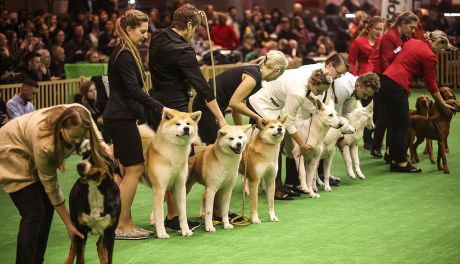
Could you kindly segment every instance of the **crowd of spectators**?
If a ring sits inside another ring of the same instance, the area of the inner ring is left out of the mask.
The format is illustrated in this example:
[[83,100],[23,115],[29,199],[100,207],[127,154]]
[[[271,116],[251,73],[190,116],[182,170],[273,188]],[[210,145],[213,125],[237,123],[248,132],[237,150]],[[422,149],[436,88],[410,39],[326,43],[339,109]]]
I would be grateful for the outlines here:
[[[256,4],[249,10],[238,10],[234,7],[230,7],[225,11],[215,11],[213,5],[206,5],[202,8],[206,13],[215,50],[216,62],[220,64],[251,61],[273,49],[284,51],[292,68],[310,63],[338,52],[343,53],[347,52],[351,41],[365,31],[367,22],[373,15],[379,15],[379,9],[367,1],[359,7],[347,0],[340,6],[329,4],[323,9],[313,9],[305,7],[298,3],[294,3],[291,14],[276,8],[268,11]],[[119,40],[114,29],[115,22],[120,13],[115,10],[94,9],[93,13],[79,11],[77,7],[72,7],[70,14],[60,15],[39,11],[29,14],[24,11],[0,9],[0,84],[21,82],[25,75],[37,81],[53,80],[65,78],[64,63],[105,63]],[[456,18],[449,22],[444,16],[445,4],[424,9],[419,9],[415,12],[422,22],[420,28],[431,31],[437,29],[443,30],[451,37],[454,44],[459,45],[460,27],[460,19]],[[192,40],[192,44],[203,65],[210,63],[209,46],[205,23],[201,24]],[[164,10],[155,7],[147,11],[149,15],[149,36],[159,29],[170,26],[171,18],[171,10]],[[147,38],[140,49],[144,65],[148,71],[148,46],[151,40]],[[355,18],[346,18],[347,13],[355,13]]]

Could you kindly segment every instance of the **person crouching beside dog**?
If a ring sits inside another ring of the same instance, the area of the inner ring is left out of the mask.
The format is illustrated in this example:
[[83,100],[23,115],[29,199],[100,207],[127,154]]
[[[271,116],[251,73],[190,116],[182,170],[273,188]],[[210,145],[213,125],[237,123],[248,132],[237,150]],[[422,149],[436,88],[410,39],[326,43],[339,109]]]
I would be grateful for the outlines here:
[[[257,125],[261,123],[262,117],[247,107],[245,101],[249,96],[260,90],[262,81],[271,81],[277,79],[285,70],[288,64],[287,60],[283,52],[273,50],[256,60],[256,64],[237,67],[226,71],[216,76],[216,99],[223,115],[225,115],[225,111],[227,107],[232,108],[232,114],[235,125],[243,125],[240,113],[256,120]],[[194,98],[193,105],[193,111],[201,111],[202,115],[198,124],[201,141],[208,145],[215,143],[219,128],[211,111],[207,108],[205,98],[199,94]],[[213,81],[212,79],[208,83],[213,88]],[[215,208],[214,212],[220,212],[219,208]],[[232,218],[237,216],[233,213]]]
[[65,171],[64,160],[71,155],[88,134],[91,142],[91,154],[100,167],[107,166],[102,156],[104,151],[108,151],[108,147],[104,142],[89,111],[79,104],[71,104],[44,108],[16,118],[14,122],[8,122],[0,131],[0,183],[5,191],[9,194],[21,216],[21,220],[17,240],[17,248],[16,263],[43,263],[54,210],[56,210],[67,230],[70,240],[75,236],[84,237],[72,224],[58,180],[57,170]]
[[115,48],[108,62],[108,75],[110,86],[110,95],[103,116],[103,124],[104,130],[112,140],[114,149],[114,155],[124,167],[125,173],[119,187],[122,207],[116,234],[116,239],[144,239],[149,237],[149,232],[136,226],[131,217],[131,207],[139,180],[144,172],[144,160],[141,139],[137,126],[138,120],[145,120],[144,106],[160,115],[164,107],[161,103],[148,95],[146,88],[146,78],[137,46],[147,37],[148,23],[148,16],[137,10],[129,10],[116,21],[116,32],[123,42]]
[[415,77],[423,76],[427,86],[439,108],[447,115],[451,115],[453,108],[444,101],[440,94],[436,80],[436,67],[437,57],[434,52],[452,48],[445,33],[438,30],[431,32],[426,32],[424,36],[424,40],[411,39],[407,41],[398,55],[389,67],[385,70],[381,79],[381,87],[380,92],[382,96],[384,104],[389,114],[390,123],[389,126],[389,148],[391,161],[390,166],[390,171],[414,173],[421,172],[421,169],[413,166],[407,161],[406,153],[407,151],[407,141],[409,125],[409,106],[408,97],[411,91],[409,85]]

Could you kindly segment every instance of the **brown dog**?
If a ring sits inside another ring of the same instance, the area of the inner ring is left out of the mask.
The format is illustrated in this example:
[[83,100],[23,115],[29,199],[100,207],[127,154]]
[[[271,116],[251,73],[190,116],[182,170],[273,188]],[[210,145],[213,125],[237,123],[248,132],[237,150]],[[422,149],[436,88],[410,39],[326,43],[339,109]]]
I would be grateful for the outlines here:
[[[411,161],[414,163],[419,162],[416,150],[419,144],[422,143],[425,138],[438,141],[438,149],[437,162],[438,170],[442,170],[446,173],[450,173],[447,164],[445,148],[450,128],[450,123],[453,115],[449,116],[444,115],[438,107],[433,107],[436,111],[433,116],[425,117],[427,116],[414,115],[410,116],[410,125],[408,133],[408,146],[410,149]],[[453,99],[447,99],[446,103],[454,107],[456,112],[460,112],[460,103]],[[415,137],[418,137],[415,143],[413,142]],[[442,158],[442,166],[440,162]]]
[[[416,106],[416,109],[410,111],[410,115],[416,115],[425,116],[427,117],[432,116],[434,102],[426,95],[422,95],[417,98],[415,108]],[[430,139],[426,139],[426,143],[425,148],[423,152],[423,154],[428,154],[430,160],[432,164],[436,164],[433,156],[432,143]]]

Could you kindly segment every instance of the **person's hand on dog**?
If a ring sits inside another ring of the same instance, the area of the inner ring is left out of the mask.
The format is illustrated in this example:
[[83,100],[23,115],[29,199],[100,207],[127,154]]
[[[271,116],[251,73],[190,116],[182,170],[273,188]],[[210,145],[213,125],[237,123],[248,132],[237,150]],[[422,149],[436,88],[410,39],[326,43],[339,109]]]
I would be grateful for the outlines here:
[[217,121],[217,122],[219,126],[219,128],[222,128],[228,125],[228,124],[225,118],[224,117],[220,119]]
[[107,154],[111,157],[113,157],[113,152],[109,145],[104,141],[101,141],[100,144],[102,148],[106,153]]
[[78,236],[79,238],[84,239],[84,235],[78,231],[72,223],[68,223],[70,224],[66,225],[67,230],[70,240],[73,240],[74,238],[74,236]]
[[440,107],[441,107],[442,112],[447,116],[449,117],[452,116],[455,110],[455,108],[454,107],[450,105],[445,102],[443,102]]
[[311,151],[313,147],[311,145],[307,144],[304,144],[300,146],[300,151],[302,154],[307,153]]
[[265,119],[259,116],[256,120],[257,127],[260,129],[264,126],[264,122],[265,124],[269,122]]

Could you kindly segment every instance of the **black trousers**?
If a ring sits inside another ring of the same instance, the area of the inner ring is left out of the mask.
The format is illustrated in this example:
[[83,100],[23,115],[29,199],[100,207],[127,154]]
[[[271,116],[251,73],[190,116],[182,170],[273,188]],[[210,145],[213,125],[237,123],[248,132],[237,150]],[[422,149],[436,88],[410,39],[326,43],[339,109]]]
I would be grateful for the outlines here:
[[[381,92],[377,92],[379,93],[375,93],[374,97],[373,118],[375,126],[374,132],[374,136],[373,140],[372,149],[380,151],[382,146],[384,136],[388,126],[389,119],[387,110]],[[382,75],[379,75],[381,83],[382,81]],[[387,142],[386,146],[388,146],[389,142],[387,136]]]
[[[192,110],[195,111],[201,111],[202,113],[201,117],[198,123],[198,129],[200,137],[203,142],[207,144],[212,144],[216,141],[219,128],[214,115],[209,109],[206,104],[205,100],[200,95],[196,95],[193,101]],[[225,118],[225,109],[222,109],[221,104],[219,104],[220,110]]]
[[407,161],[406,155],[407,151],[407,142],[409,123],[409,110],[408,95],[405,89],[389,78],[384,75],[381,79],[381,87],[380,92],[389,117],[388,129],[390,158],[397,163],[401,163]]
[[49,233],[53,217],[54,209],[45,191],[43,186],[39,181],[9,195],[17,208],[21,216],[20,225],[17,240],[17,245],[16,264],[38,264],[44,263],[44,257],[47,245]]

